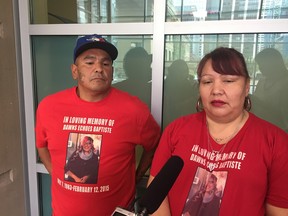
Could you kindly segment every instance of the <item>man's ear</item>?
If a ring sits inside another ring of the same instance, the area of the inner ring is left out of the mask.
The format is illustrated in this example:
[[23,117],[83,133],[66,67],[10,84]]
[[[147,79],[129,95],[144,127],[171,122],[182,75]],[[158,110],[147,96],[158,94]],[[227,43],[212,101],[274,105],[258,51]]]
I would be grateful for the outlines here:
[[76,64],[71,64],[71,68],[72,78],[75,80],[77,80],[78,76],[78,68]]

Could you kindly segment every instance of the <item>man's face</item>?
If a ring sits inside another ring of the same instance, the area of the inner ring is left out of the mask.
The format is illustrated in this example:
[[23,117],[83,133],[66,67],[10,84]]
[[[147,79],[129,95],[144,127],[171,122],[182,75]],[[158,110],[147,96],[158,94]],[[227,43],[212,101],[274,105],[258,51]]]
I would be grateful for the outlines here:
[[108,53],[101,49],[89,49],[78,56],[75,62],[72,66],[72,75],[74,79],[78,81],[78,94],[81,99],[89,101],[95,101],[103,99],[108,93],[110,89],[113,76],[113,72],[112,61]]

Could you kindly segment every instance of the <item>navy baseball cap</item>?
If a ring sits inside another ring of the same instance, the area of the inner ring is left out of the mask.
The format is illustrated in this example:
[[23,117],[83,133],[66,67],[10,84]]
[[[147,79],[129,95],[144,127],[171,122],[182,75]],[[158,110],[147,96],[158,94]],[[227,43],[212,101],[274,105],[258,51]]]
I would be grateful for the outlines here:
[[110,56],[112,60],[115,60],[116,59],[118,55],[118,51],[116,47],[103,38],[101,35],[94,34],[92,35],[87,35],[78,37],[75,48],[74,49],[74,61],[75,63],[76,59],[80,54],[89,49],[96,48],[101,49],[107,52]]

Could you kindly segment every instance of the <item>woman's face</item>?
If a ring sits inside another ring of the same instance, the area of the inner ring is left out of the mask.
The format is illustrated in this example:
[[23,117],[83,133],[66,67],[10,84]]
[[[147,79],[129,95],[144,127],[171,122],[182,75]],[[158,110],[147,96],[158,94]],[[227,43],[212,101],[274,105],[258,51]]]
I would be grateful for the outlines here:
[[93,149],[92,148],[93,143],[89,140],[86,141],[82,143],[84,144],[82,145],[84,153],[85,152],[89,152]]
[[223,75],[218,73],[213,70],[211,60],[208,60],[205,65],[202,71],[200,79],[199,90],[204,109],[208,117],[224,121],[228,121],[233,119],[240,115],[243,111],[244,101],[249,92],[250,83],[243,76],[229,75]]
[[206,191],[211,191],[215,189],[216,187],[216,183],[214,178],[210,177],[208,180],[206,187]]

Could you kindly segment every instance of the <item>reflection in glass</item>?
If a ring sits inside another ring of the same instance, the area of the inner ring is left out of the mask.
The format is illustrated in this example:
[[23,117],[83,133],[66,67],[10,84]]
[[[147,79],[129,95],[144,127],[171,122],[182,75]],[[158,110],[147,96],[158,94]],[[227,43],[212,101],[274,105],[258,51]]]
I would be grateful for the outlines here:
[[235,20],[258,19],[283,19],[288,18],[288,1],[257,0],[237,0],[233,1],[229,0],[205,0],[201,1],[195,0],[167,0],[166,20],[170,22],[191,21],[197,21],[220,20]]
[[[172,118],[168,111],[173,105],[168,105],[168,101],[176,97],[180,98],[184,95],[175,84],[175,82],[169,82],[168,77],[170,68],[174,61],[178,59],[184,60],[188,67],[189,75],[188,81],[192,76],[194,81],[198,79],[196,73],[198,63],[205,54],[220,46],[232,47],[243,53],[251,79],[250,84],[250,93],[252,101],[252,112],[288,131],[288,119],[287,115],[288,105],[288,99],[287,95],[288,89],[288,33],[275,34],[228,34],[206,35],[167,35],[165,43],[165,69],[164,93],[163,122],[165,126],[177,117],[190,113],[195,112],[196,102],[193,107],[190,103],[187,107],[191,107],[189,111],[180,108],[180,102],[178,101],[178,111],[174,112]],[[179,79],[181,76],[181,70],[182,66],[178,65],[175,70]],[[189,91],[192,99],[198,94],[198,89]],[[274,48],[272,52],[268,52],[268,48]],[[262,55],[265,57],[264,60],[260,60]],[[269,54],[257,54],[266,52]],[[184,103],[184,98],[181,103]]]
[[31,0],[32,13],[31,14],[31,24],[62,24],[77,23],[81,24],[88,23],[106,23],[139,22],[153,22],[153,0],[91,0],[60,0],[62,1],[54,0],[45,0],[41,1],[37,0]]
[[[258,72],[259,79],[256,86],[252,99],[254,99],[254,111],[258,116],[262,117],[284,129],[288,132],[288,117],[287,113],[288,107],[288,99],[287,95],[288,89],[288,70],[285,64],[283,57],[280,51],[274,48],[265,48],[255,55],[255,62],[257,63],[259,71]],[[287,65],[287,55],[286,57],[286,63]]]
[[150,107],[151,107],[151,83],[152,75],[151,71],[152,55],[147,52],[142,46],[134,47],[127,51],[124,57],[123,62],[123,69],[125,73],[126,79],[125,79],[114,84],[113,86],[117,88],[127,92],[138,97]]
[[177,59],[171,63],[167,69],[167,74],[165,78],[164,87],[165,91],[164,96],[163,121],[164,128],[169,123],[178,117],[194,112],[196,112],[195,105],[197,101],[198,97],[198,93],[197,82],[194,76],[190,73],[189,68],[187,62],[182,59]]

